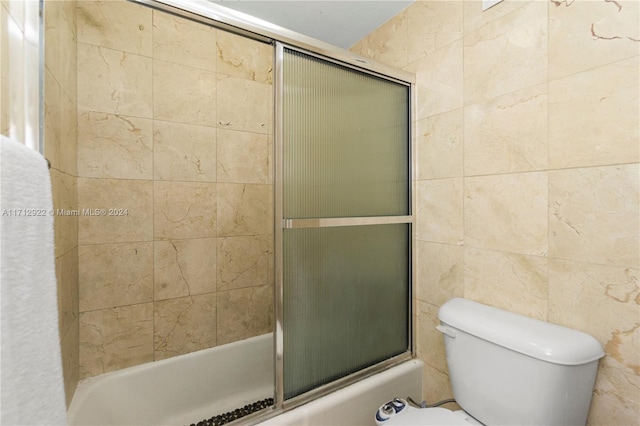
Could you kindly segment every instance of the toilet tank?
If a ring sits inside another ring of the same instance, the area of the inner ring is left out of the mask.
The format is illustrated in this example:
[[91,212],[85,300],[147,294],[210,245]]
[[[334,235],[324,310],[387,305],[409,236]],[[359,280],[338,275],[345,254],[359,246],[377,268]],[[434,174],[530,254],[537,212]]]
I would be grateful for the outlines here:
[[586,333],[505,311],[465,299],[455,298],[445,303],[439,310],[440,330],[444,335],[447,361],[454,398],[467,413],[486,425],[584,425],[587,420],[599,359],[605,355],[602,347],[596,339]]

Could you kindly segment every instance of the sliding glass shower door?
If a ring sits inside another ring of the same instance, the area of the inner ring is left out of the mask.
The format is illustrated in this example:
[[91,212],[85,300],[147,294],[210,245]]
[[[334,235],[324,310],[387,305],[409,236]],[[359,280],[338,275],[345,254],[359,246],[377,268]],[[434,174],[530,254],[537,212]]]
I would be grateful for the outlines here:
[[410,165],[410,85],[367,73],[297,50],[280,47],[283,90],[280,97],[283,118],[279,151],[282,161],[279,171],[281,183],[276,203],[280,203],[282,256],[280,298],[282,340],[279,344],[282,357],[280,368],[283,374],[282,397],[287,400],[410,350],[411,227],[412,223]]

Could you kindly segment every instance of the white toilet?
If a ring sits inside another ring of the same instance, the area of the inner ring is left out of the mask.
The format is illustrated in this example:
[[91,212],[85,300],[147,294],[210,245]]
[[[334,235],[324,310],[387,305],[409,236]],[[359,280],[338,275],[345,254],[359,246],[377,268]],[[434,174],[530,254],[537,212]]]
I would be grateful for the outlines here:
[[442,408],[414,408],[399,397],[382,405],[376,413],[376,424],[385,426],[410,425],[534,425],[541,426],[564,425],[585,425],[587,418],[599,359],[605,355],[602,347],[596,339],[586,333],[501,310],[461,298],[449,300],[440,308],[439,317],[441,323],[437,328],[444,336],[447,361],[454,398],[463,411],[452,411]]

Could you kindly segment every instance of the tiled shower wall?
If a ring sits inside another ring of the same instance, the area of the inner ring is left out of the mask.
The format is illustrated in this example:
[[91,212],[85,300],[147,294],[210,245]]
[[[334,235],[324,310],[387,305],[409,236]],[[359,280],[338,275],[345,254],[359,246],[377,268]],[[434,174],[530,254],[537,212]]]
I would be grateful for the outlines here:
[[134,365],[167,358],[272,331],[273,224],[271,155],[272,113],[272,47],[142,6],[122,1],[81,1],[77,8],[78,118],[78,205],[80,209],[105,209],[107,214],[78,216],[80,343],[80,378]]
[[[46,1],[44,9],[45,51],[44,84],[44,137],[45,155],[51,164],[51,179],[54,209],[69,210],[77,210],[77,149],[76,126],[77,105],[76,78],[76,0]],[[77,231],[78,217],[58,214],[54,218],[55,252],[55,263],[58,288],[59,314],[59,326],[66,398],[69,405],[79,379],[78,370],[79,361],[78,338],[79,317],[78,304],[78,244]]]
[[508,310],[582,330],[598,338],[607,354],[600,364],[589,421],[593,425],[637,425],[640,414],[640,244],[639,84],[640,80],[640,2],[595,0],[557,1],[506,1],[482,13],[480,1],[418,1],[354,46],[354,51],[416,73],[418,98],[416,107],[417,275],[416,289],[418,356],[426,362],[424,395],[429,402],[451,397],[442,338],[435,329],[438,307],[450,298],[462,296]]

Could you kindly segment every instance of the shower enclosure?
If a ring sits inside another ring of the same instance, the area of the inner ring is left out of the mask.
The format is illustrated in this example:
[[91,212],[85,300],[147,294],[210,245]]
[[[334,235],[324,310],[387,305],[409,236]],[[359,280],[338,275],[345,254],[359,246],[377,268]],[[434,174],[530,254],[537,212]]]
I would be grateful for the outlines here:
[[278,43],[276,47],[278,85],[283,92],[278,113],[282,122],[282,133],[277,135],[276,159],[281,159],[277,182],[276,217],[282,218],[282,232],[277,230],[276,249],[278,264],[282,269],[282,298],[278,298],[282,336],[281,372],[284,376],[278,399],[288,401],[304,393],[410,350],[410,289],[411,225],[409,150],[409,108],[410,90],[407,84],[383,78],[317,55]]
[[[78,201],[80,209],[113,209],[123,214],[78,218],[80,297],[80,374],[86,378],[123,368],[174,357],[272,333],[274,392],[274,408],[248,418],[270,417],[412,357],[412,243],[411,128],[412,76],[207,2],[136,0],[129,2],[79,2],[78,85]],[[104,29],[99,20],[107,18],[138,28],[131,40],[122,36],[123,28]]]

